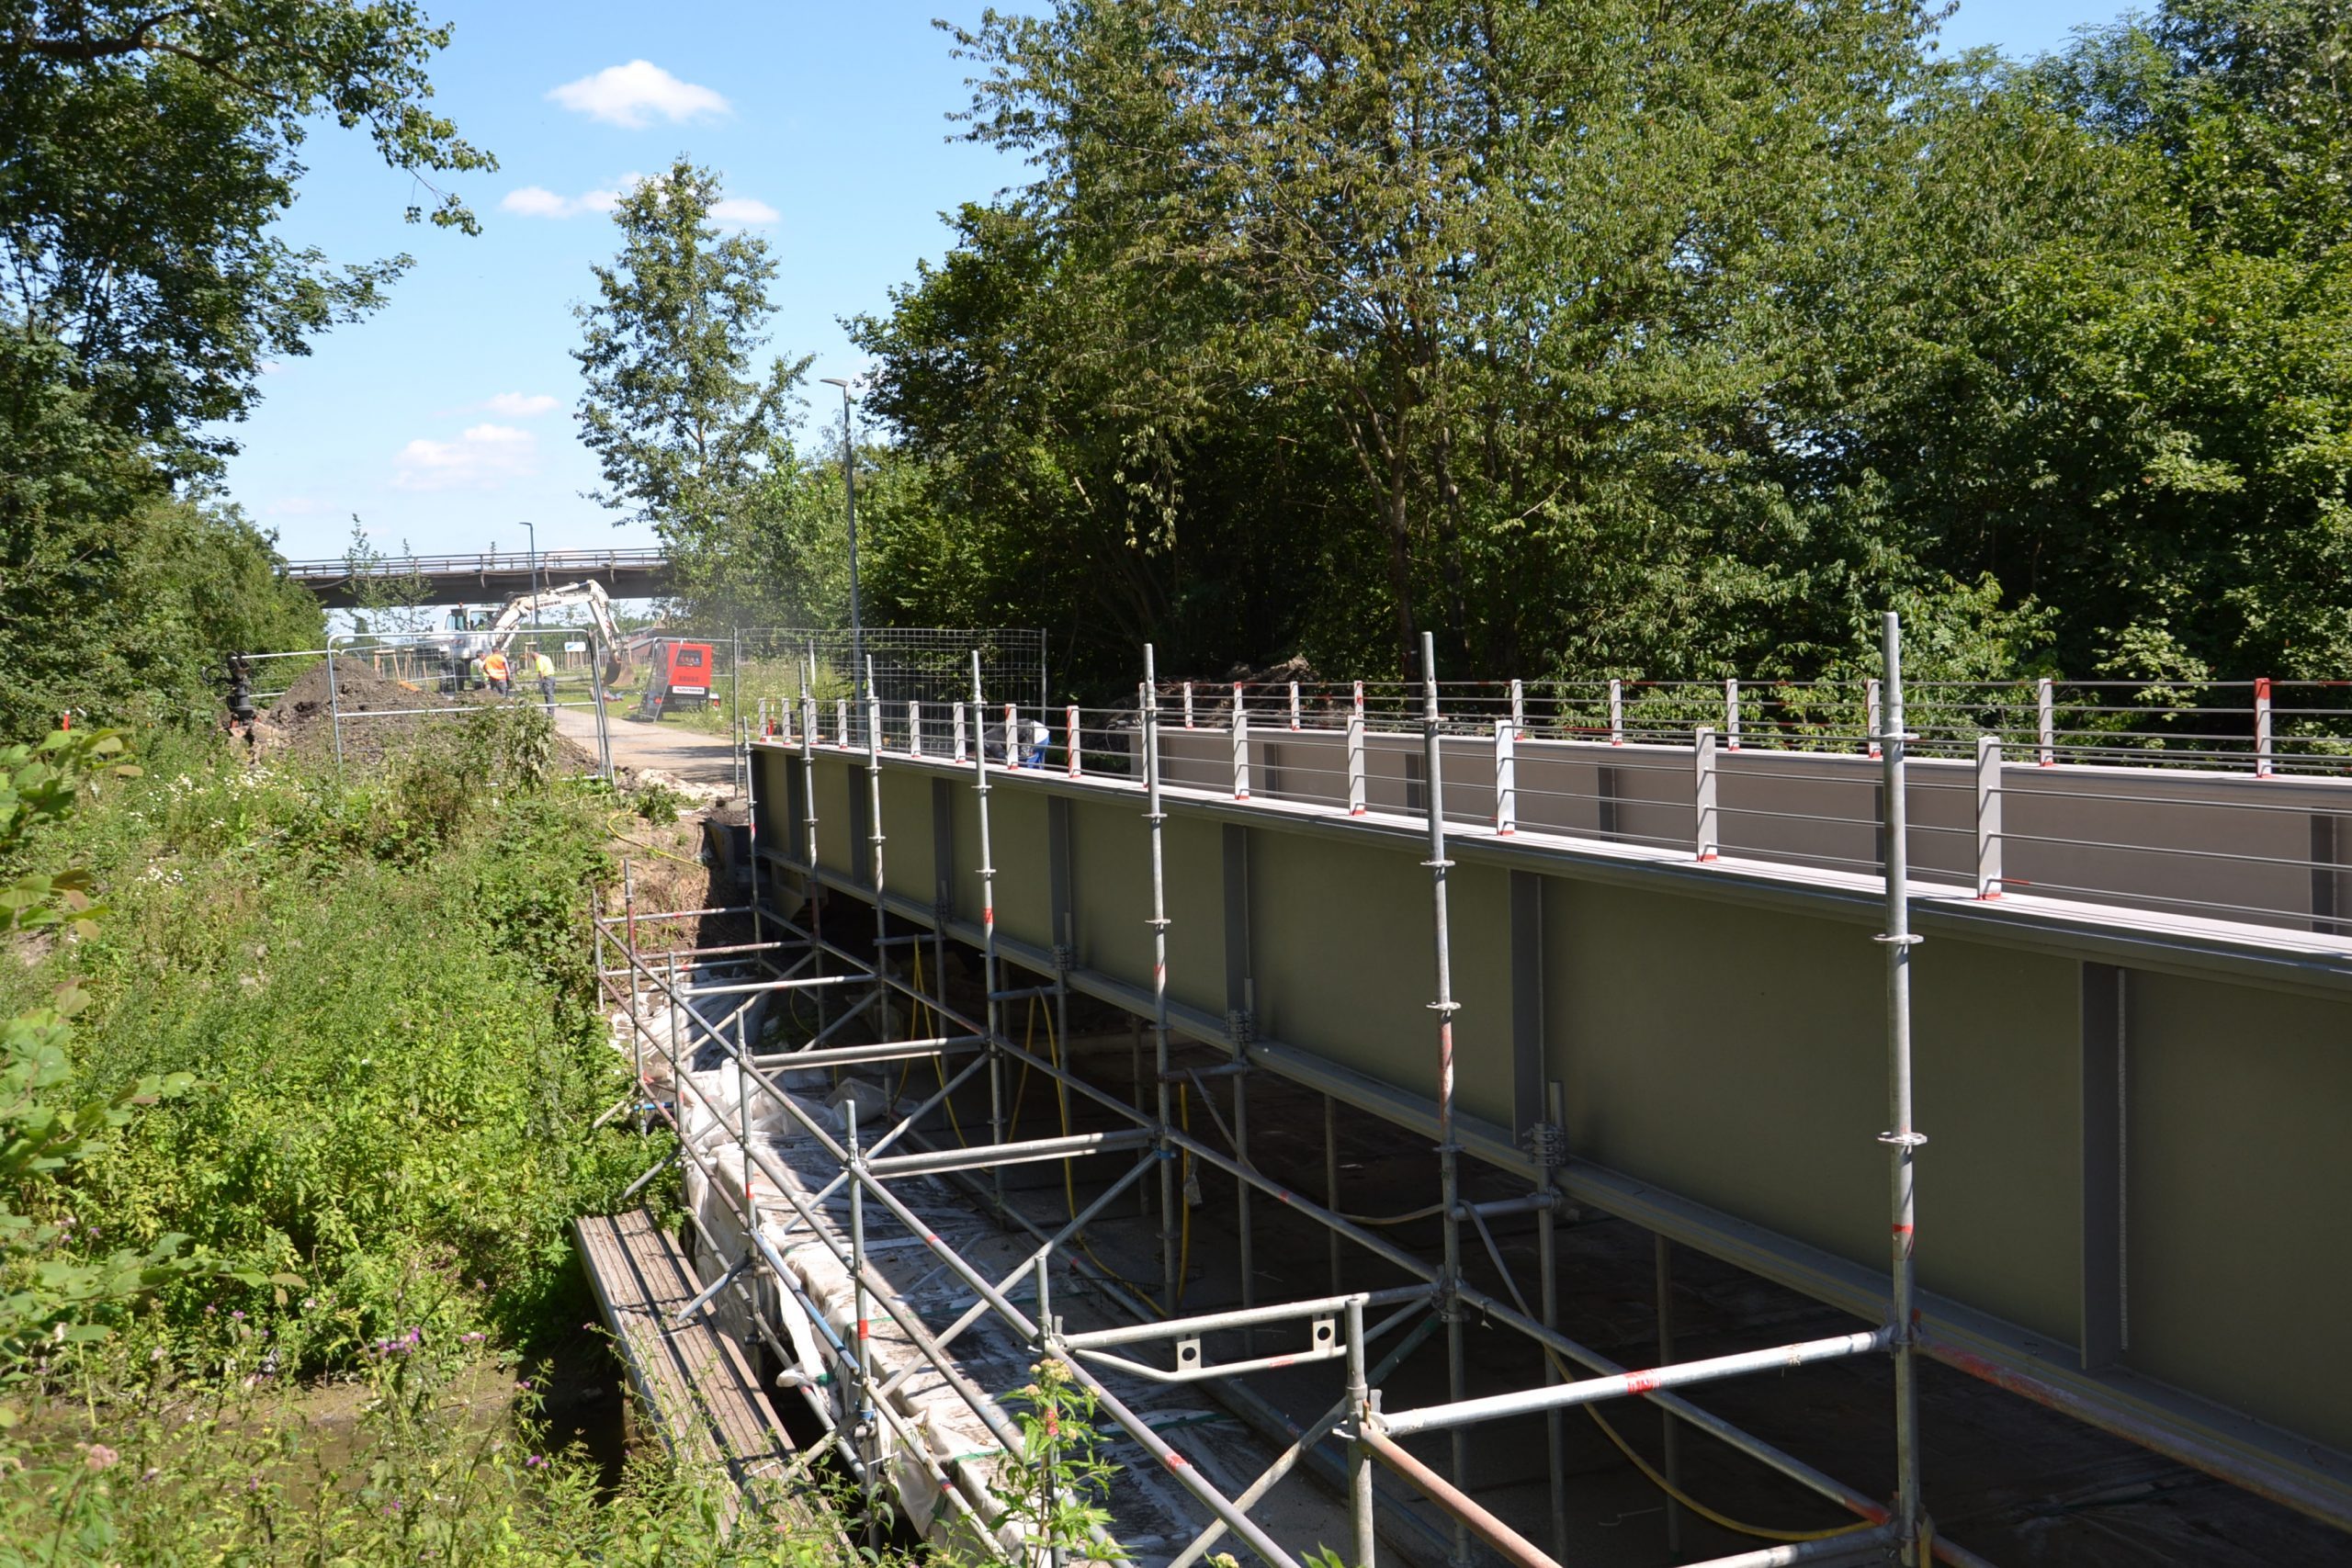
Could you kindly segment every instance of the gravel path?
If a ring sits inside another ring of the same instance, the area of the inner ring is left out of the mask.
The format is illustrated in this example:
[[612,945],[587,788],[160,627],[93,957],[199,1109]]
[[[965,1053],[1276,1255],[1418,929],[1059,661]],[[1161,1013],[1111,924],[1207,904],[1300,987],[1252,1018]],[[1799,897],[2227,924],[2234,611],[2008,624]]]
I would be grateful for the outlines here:
[[[695,784],[731,788],[736,779],[736,768],[726,737],[692,732],[673,726],[623,718],[615,704],[608,718],[615,764],[640,771],[652,770]],[[554,716],[559,732],[595,754],[597,748],[595,714],[588,709],[559,708]]]

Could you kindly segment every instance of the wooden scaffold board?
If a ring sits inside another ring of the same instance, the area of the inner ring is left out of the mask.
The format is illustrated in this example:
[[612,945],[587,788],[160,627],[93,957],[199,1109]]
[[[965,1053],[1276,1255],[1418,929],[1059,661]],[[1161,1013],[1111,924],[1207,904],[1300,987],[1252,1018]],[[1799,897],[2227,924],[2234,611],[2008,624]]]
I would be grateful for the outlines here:
[[795,1453],[771,1403],[737,1345],[718,1328],[706,1309],[681,1326],[675,1317],[704,1288],[674,1242],[642,1207],[614,1216],[582,1216],[574,1224],[591,1284],[638,1392],[673,1452],[692,1466],[722,1470],[740,1490],[770,1509],[786,1504],[786,1472]]

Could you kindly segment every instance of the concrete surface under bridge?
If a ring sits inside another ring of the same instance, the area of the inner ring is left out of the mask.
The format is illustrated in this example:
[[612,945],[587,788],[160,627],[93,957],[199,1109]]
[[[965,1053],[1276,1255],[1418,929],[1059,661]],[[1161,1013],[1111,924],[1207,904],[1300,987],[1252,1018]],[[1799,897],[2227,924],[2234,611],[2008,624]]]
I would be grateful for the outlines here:
[[[2144,912],[2124,901],[1975,900],[1963,889],[1921,882],[1913,891],[1918,1123],[1933,1139],[1920,1157],[1920,1331],[1935,1359],[2341,1527],[2352,1520],[2352,1355],[2335,1328],[2348,1269],[2337,1198],[2352,1174],[2340,1109],[2352,1101],[2352,946],[2335,935]],[[1866,873],[1743,857],[1734,840],[1717,859],[1525,822],[1510,837],[1458,823],[1451,838],[1459,1134],[1468,1153],[1500,1172],[1537,1179],[1524,1140],[1561,1086],[1569,1198],[1870,1321],[1887,1313],[1884,1029],[1880,881]],[[1350,817],[1342,806],[1231,795],[1174,768],[1165,794],[1170,987],[1180,1033],[1425,1137],[1434,1132],[1431,922],[1424,822],[1400,800]],[[972,944],[982,939],[974,769],[930,758],[837,747],[752,747],[758,837],[766,863]],[[1153,990],[1148,832],[1136,780],[990,770],[998,951],[1083,993],[1148,1017]],[[875,835],[888,874],[874,886]]]

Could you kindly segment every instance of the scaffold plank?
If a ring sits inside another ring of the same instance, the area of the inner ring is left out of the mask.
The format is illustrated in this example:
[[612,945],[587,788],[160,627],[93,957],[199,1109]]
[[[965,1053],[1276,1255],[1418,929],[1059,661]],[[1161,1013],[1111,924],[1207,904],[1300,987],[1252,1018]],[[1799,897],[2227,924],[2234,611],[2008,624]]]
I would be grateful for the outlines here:
[[612,1216],[582,1216],[574,1225],[589,1280],[636,1387],[665,1442],[687,1462],[722,1470],[741,1491],[778,1493],[794,1451],[772,1404],[736,1344],[718,1330],[705,1312],[680,1326],[674,1318],[703,1289],[689,1263],[647,1210],[640,1208]]

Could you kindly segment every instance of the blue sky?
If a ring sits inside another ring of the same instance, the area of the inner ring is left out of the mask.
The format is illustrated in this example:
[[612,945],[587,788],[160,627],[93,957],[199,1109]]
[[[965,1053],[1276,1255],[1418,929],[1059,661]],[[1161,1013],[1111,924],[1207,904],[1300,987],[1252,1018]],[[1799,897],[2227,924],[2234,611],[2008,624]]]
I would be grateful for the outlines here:
[[[655,172],[680,152],[721,172],[735,215],[775,249],[775,349],[816,355],[811,378],[862,369],[839,321],[887,306],[888,290],[947,243],[940,213],[1019,181],[1019,164],[955,137],[947,114],[968,106],[967,70],[931,19],[976,20],[979,5],[891,0],[821,5],[798,0],[662,6],[604,0],[570,4],[446,0],[428,8],[457,33],[433,71],[441,108],[502,167],[458,183],[484,223],[476,239],[400,221],[420,192],[374,159],[363,140],[325,129],[308,144],[311,168],[285,232],[345,261],[410,251],[418,262],[377,316],[333,333],[265,376],[263,402],[237,434],[245,450],[228,468],[228,491],[296,558],[341,555],[356,513],[378,548],[455,551],[522,547],[529,518],[543,549],[650,542],[581,496],[596,482],[593,462],[573,436],[575,303],[591,290],[590,264],[610,258],[616,235],[601,207],[629,175]],[[1992,44],[2023,56],[2062,44],[2071,28],[2114,17],[2109,0],[1966,0],[1943,29],[1947,49]],[[838,403],[819,401],[813,417],[838,418]]]

